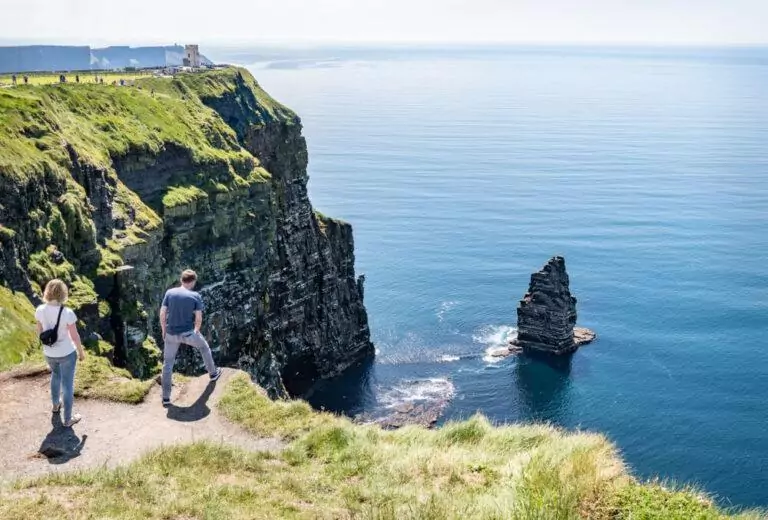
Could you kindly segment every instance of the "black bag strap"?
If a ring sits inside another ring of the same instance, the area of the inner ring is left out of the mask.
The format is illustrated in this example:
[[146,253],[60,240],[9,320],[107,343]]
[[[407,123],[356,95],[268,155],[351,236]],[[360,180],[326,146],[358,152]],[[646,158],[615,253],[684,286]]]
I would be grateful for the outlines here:
[[55,328],[54,330],[58,331],[60,322],[61,315],[64,307],[63,304],[60,304],[60,310],[59,310],[56,323]]

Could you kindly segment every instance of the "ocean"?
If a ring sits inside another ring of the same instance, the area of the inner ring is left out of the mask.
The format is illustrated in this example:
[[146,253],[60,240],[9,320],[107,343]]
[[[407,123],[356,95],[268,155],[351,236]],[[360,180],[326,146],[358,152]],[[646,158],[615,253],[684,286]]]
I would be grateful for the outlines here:
[[[696,484],[726,504],[768,507],[768,49],[558,48],[228,49],[213,58],[246,64],[269,93],[301,114],[310,152],[310,194],[316,209],[354,224],[357,271],[366,276],[365,295],[377,360],[319,386],[311,397],[313,404],[352,415],[381,413],[399,404],[452,398],[442,420],[462,419],[480,411],[496,423],[542,421],[568,428],[602,432],[615,442],[636,475]],[[530,276],[553,255],[565,256],[581,324],[598,332],[598,340],[556,366],[520,357],[492,360],[485,353],[515,334],[516,304],[526,291]]]

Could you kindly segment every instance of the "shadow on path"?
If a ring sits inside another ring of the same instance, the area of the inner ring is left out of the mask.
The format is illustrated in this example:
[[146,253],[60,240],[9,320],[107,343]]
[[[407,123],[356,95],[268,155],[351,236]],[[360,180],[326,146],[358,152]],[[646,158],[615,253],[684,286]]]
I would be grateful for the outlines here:
[[210,415],[211,411],[207,404],[210,397],[216,386],[216,380],[208,383],[204,391],[193,404],[187,407],[179,407],[172,404],[168,407],[167,414],[167,418],[181,422],[191,422],[198,421]]
[[83,434],[82,439],[77,436],[72,427],[64,427],[61,417],[59,413],[53,413],[51,421],[52,429],[41,443],[38,453],[47,458],[50,464],[64,464],[80,455],[88,436]]

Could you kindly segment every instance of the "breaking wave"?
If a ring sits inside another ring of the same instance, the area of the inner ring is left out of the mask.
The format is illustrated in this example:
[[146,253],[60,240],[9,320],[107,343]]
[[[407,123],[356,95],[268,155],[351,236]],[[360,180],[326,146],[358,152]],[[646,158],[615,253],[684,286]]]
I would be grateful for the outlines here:
[[473,335],[473,341],[486,347],[484,353],[483,360],[488,363],[497,363],[505,358],[493,354],[507,348],[510,341],[516,338],[517,334],[517,328],[505,325],[484,326]]
[[379,403],[385,408],[393,408],[405,403],[420,403],[432,401],[437,401],[441,402],[451,400],[456,392],[454,386],[448,379],[442,378],[425,378],[427,379],[405,380],[388,389],[381,389],[378,396]]

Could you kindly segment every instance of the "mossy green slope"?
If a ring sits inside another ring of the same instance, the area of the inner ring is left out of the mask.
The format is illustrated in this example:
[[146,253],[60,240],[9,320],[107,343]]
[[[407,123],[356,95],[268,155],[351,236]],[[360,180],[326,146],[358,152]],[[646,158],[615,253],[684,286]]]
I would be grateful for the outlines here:
[[176,79],[164,78],[139,81],[136,87],[117,87],[97,85],[61,85],[0,90],[0,171],[5,179],[27,177],[49,172],[64,175],[72,163],[61,141],[71,144],[83,160],[94,166],[111,169],[113,159],[134,150],[159,153],[164,147],[172,144],[189,151],[195,164],[204,170],[220,168],[226,172],[247,176],[255,165],[253,157],[240,147],[233,130],[201,102],[194,88],[201,88],[200,96],[210,95],[212,90],[225,88],[240,71],[230,69],[199,75],[180,76]]
[[[105,172],[116,192],[114,213],[136,213],[136,219],[122,235],[129,241],[141,241],[145,234],[160,225],[163,209],[209,194],[244,188],[255,182],[265,182],[269,176],[256,159],[239,145],[235,131],[201,100],[235,87],[237,77],[256,90],[260,105],[258,114],[291,113],[262,92],[249,73],[235,68],[201,74],[180,75],[176,78],[150,78],[140,81],[133,88],[86,84],[27,87],[0,90],[0,181],[8,196],[35,199],[28,209],[23,226],[13,220],[13,213],[9,208],[0,223],[5,234],[24,232],[18,239],[24,241],[32,252],[43,252],[52,245],[57,245],[71,261],[75,272],[80,275],[85,261],[77,251],[98,250],[105,266],[113,266],[118,261],[105,250],[105,245],[119,255],[121,240],[106,237],[107,243],[98,244],[92,220],[93,212],[84,189],[72,173],[77,169],[89,168]],[[151,159],[169,149],[178,150],[188,158],[188,165],[173,175],[156,200],[142,200],[123,185],[115,165],[129,156]],[[45,268],[32,270],[29,277],[40,286],[54,272]],[[29,183],[43,184],[42,192],[30,197]],[[33,267],[39,267],[39,258],[30,258]]]
[[7,288],[0,286],[0,371],[6,370],[11,367],[24,361],[37,354],[37,347],[39,343],[35,329],[34,308],[26,297],[20,293],[15,293]]
[[[110,277],[124,262],[124,249],[144,243],[163,226],[163,215],[181,205],[268,182],[270,175],[253,155],[241,147],[236,131],[206,104],[216,96],[233,95],[238,83],[246,84],[256,102],[252,110],[254,118],[295,117],[293,113],[265,94],[247,71],[232,68],[197,74],[181,74],[174,78],[144,78],[130,87],[89,84],[31,86],[0,90],[0,257],[16,255],[0,278],[0,284],[19,289],[27,287],[39,296],[48,280],[61,277],[70,287],[70,306],[78,312],[85,306],[98,306],[98,314],[82,325],[94,330],[98,320],[108,317],[109,305],[97,295],[98,278]],[[128,185],[125,177],[171,152],[183,160],[167,179],[158,180],[158,189],[149,196],[141,196]],[[0,368],[21,360],[26,347],[24,341],[0,341]],[[101,225],[97,223],[92,181],[99,177],[112,203]],[[53,262],[51,253],[57,250],[64,254],[65,261]],[[123,221],[126,227],[112,230],[113,222]]]

